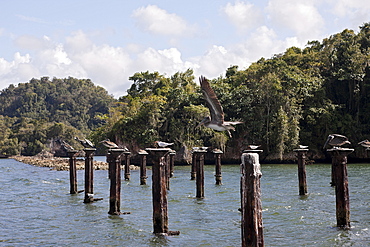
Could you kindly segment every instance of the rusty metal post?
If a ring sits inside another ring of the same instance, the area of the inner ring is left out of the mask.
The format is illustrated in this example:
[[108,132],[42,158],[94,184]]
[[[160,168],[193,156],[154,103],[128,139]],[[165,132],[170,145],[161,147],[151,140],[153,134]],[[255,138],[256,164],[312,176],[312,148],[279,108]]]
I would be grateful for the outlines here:
[[140,150],[138,153],[140,157],[140,185],[146,185],[147,178],[146,171],[146,160],[148,153],[144,150]]
[[242,246],[245,247],[249,246],[258,247],[264,246],[264,244],[262,214],[261,194],[260,183],[260,179],[262,175],[260,168],[259,157],[259,153],[263,150],[245,150],[241,157],[242,161],[241,168],[241,180],[240,184],[241,188],[241,226]]
[[348,184],[347,161],[347,156],[354,151],[354,149],[344,148],[335,148],[327,150],[332,157],[332,163],[335,167],[334,171],[335,181],[336,205],[336,209],[337,227],[341,227],[348,228],[350,227],[350,214],[349,195]]
[[125,173],[124,174],[125,180],[130,180],[130,156],[131,152],[127,151],[125,152],[124,153],[124,164],[125,170],[124,168]]
[[85,152],[85,192],[84,203],[90,203],[94,201],[93,180],[93,175],[94,171],[93,164],[93,155],[96,150],[95,148],[87,148],[82,150]]
[[307,195],[307,191],[306,172],[306,155],[308,151],[308,149],[294,149],[293,151],[297,153],[298,161],[298,171],[299,189],[299,195]]
[[68,152],[69,160],[69,164],[70,182],[70,194],[76,194],[78,193],[77,186],[77,179],[76,162],[76,158],[78,151],[76,150],[69,150]]
[[191,180],[195,180],[196,178],[196,155],[193,151],[192,155],[192,159],[191,172]]
[[166,165],[166,155],[172,150],[169,148],[147,148],[146,151],[148,151],[153,161],[152,174],[152,182],[153,216],[153,222],[154,234],[169,235],[177,235],[180,233],[177,231],[168,231],[168,209],[166,181],[165,167]]
[[204,154],[208,151],[206,150],[193,150],[193,158],[195,158],[196,162],[195,161],[196,167],[196,197],[199,198],[204,198]]
[[110,191],[109,210],[108,214],[113,215],[119,215],[121,214],[120,209],[121,187],[121,161],[120,157],[122,154],[124,150],[122,149],[110,149],[107,155],[107,159],[109,162],[109,169],[111,173],[110,176]]
[[221,155],[224,153],[221,150],[217,149],[216,149],[212,151],[214,153],[215,159],[215,175],[216,185],[222,185],[222,181],[221,164]]

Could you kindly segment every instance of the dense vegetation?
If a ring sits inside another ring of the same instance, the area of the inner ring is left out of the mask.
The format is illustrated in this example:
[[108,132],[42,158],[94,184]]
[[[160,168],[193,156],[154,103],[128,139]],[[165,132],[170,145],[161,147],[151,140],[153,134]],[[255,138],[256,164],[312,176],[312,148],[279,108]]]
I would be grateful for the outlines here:
[[[18,150],[26,150],[21,144],[24,139],[29,139],[27,143],[38,140],[44,145],[49,138],[59,136],[58,132],[44,132],[45,138],[25,137],[31,123],[33,134],[39,129],[57,128],[61,124],[66,128],[73,128],[81,133],[88,134],[96,142],[107,137],[135,151],[152,145],[155,140],[173,141],[177,150],[194,146],[210,146],[224,148],[229,158],[239,158],[240,152],[249,144],[261,144],[265,155],[270,159],[281,159],[300,144],[308,145],[317,157],[323,157],[322,147],[328,134],[339,133],[348,136],[353,144],[370,137],[370,66],[370,23],[361,26],[359,34],[349,29],[320,41],[312,41],[303,49],[293,47],[268,59],[262,58],[242,71],[236,65],[228,68],[225,76],[211,80],[211,84],[223,106],[226,120],[240,120],[245,123],[238,126],[231,139],[226,134],[202,127],[194,128],[208,112],[192,70],[177,73],[168,77],[157,72],[139,72],[128,78],[133,82],[126,95],[114,102],[103,89],[96,87],[89,81],[70,78],[63,80],[55,79],[51,82],[46,78],[31,81],[17,87],[11,86],[0,94],[0,115],[4,116],[0,121],[4,128],[1,144],[4,148],[18,145]],[[57,90],[59,83],[63,83],[63,94]],[[365,152],[359,151],[356,155],[361,156]]]

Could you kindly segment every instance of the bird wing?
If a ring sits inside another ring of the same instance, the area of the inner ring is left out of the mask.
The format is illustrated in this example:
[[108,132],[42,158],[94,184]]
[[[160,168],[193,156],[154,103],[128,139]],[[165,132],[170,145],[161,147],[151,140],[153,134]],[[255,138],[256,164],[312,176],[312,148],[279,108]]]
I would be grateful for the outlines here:
[[211,120],[215,120],[222,123],[224,122],[224,116],[223,109],[216,95],[210,85],[207,79],[203,76],[202,75],[199,79],[203,95],[211,114]]

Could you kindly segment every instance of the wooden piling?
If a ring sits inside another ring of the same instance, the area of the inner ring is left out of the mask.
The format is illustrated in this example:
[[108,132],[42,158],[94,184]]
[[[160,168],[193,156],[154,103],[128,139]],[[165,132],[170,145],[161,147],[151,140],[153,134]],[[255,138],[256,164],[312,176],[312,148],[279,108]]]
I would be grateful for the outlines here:
[[335,182],[336,204],[336,209],[337,227],[350,228],[350,214],[349,195],[348,184],[347,161],[347,156],[354,151],[354,149],[344,148],[335,148],[327,150],[330,154],[332,158],[332,163],[335,167],[333,171],[334,171]]
[[297,153],[298,161],[298,171],[299,189],[299,195],[307,195],[307,191],[306,172],[306,155],[308,151],[308,149],[294,149],[293,151]]
[[142,150],[138,152],[138,153],[140,157],[140,185],[146,185],[147,178],[146,171],[146,160],[148,153],[144,150]]
[[125,173],[124,174],[125,180],[130,180],[130,156],[131,152],[127,151],[123,153],[124,155],[123,159],[124,161],[124,169]]
[[191,172],[191,180],[195,180],[196,178],[196,155],[193,151],[192,155],[192,159]]
[[199,198],[204,198],[204,154],[208,151],[206,150],[193,150],[193,160],[195,157],[196,163],[195,161],[196,173],[196,197]]
[[177,235],[181,232],[177,231],[168,231],[168,216],[166,178],[165,170],[166,162],[166,155],[172,150],[169,148],[147,148],[146,151],[148,151],[153,162],[152,173],[152,186],[153,208],[153,222],[154,234],[167,235]]
[[260,168],[259,157],[259,152],[262,152],[262,150],[245,150],[241,157],[242,161],[241,168],[241,183],[240,181],[241,189],[241,226],[242,246],[245,247],[249,246],[258,247],[264,246],[263,230],[262,213],[261,194],[260,183],[260,179],[262,175]]
[[76,158],[78,151],[76,150],[70,150],[68,151],[69,161],[69,165],[70,183],[70,194],[76,194],[78,193],[77,186],[77,179],[76,162]]
[[170,175],[169,173],[170,178],[172,178],[174,174],[174,163],[175,159],[176,151],[172,150],[171,151],[169,154],[170,160],[169,158],[170,168]]
[[84,203],[90,203],[96,200],[94,198],[93,181],[93,175],[94,171],[93,164],[93,155],[96,150],[95,148],[87,148],[82,150],[85,152],[85,192]]
[[120,215],[121,213],[120,209],[121,187],[121,161],[120,157],[123,153],[124,149],[110,149],[108,152],[107,157],[108,162],[109,160],[109,169],[111,173],[110,176],[110,192],[109,209],[108,214],[113,215]]
[[221,155],[224,153],[220,150],[218,149],[211,151],[214,153],[215,159],[215,175],[216,185],[222,185],[222,181],[221,164]]

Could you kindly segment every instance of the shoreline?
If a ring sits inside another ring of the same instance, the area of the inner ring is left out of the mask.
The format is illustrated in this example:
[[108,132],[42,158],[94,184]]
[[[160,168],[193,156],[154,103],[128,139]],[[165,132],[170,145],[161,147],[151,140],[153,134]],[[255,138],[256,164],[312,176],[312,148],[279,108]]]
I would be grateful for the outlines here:
[[[47,167],[51,169],[51,170],[64,171],[69,171],[69,158],[53,157],[49,157],[27,156],[12,156],[8,158],[10,158],[23,163],[39,167]],[[107,162],[99,161],[95,161],[94,159],[93,164],[94,170],[108,170],[108,164]],[[85,166],[85,160],[82,158],[77,158],[76,161],[76,169],[79,170],[84,170]],[[138,170],[139,168],[138,166],[130,165],[130,170]],[[124,166],[122,166],[122,169],[124,169]]]

